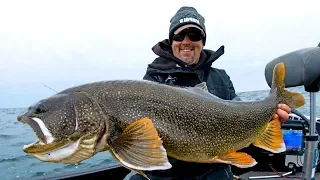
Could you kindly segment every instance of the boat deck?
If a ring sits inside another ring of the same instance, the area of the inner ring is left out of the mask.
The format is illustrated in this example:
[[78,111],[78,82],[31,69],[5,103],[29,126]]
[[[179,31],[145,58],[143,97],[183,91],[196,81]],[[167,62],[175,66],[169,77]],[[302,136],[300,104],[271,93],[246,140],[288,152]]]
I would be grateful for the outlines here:
[[[49,176],[31,177],[30,180],[77,180],[98,179],[103,179],[112,177],[112,179],[117,180],[123,180],[130,172],[131,171],[121,166],[121,165],[117,163],[113,163],[108,165],[107,165],[97,168],[89,170],[81,170],[74,172],[72,172],[57,174]],[[241,180],[258,179],[272,179],[279,180],[298,179],[302,179],[302,173],[298,171],[296,174],[291,174],[287,176],[283,177],[265,178],[253,178],[256,176],[267,176],[278,175],[274,172],[264,171],[251,171],[240,175]],[[320,172],[316,172],[314,179],[319,180],[320,180]],[[21,180],[25,180],[29,178],[21,178]],[[281,174],[287,173],[285,172],[278,172]]]
[[[256,178],[254,177],[263,176],[269,176],[278,175],[274,172],[262,171],[252,171],[241,175],[240,178],[245,180],[254,179],[271,179],[280,180],[297,179],[302,179],[302,173],[300,172],[298,172],[294,174],[292,174],[282,177],[265,178]],[[316,172],[315,175],[314,179],[319,180],[320,180],[320,172]],[[279,172],[279,174],[283,174],[288,172]]]

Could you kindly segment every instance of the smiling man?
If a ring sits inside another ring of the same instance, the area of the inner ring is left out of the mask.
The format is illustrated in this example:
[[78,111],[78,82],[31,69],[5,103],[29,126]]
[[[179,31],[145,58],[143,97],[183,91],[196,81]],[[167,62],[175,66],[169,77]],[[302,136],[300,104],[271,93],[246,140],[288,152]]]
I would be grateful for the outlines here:
[[172,37],[172,47],[173,55],[178,58],[184,61],[187,65],[197,64],[200,58],[200,55],[203,48],[204,47],[202,39],[205,39],[205,34],[203,30],[197,26],[192,24],[186,24],[188,25],[183,25],[183,26],[174,31],[174,33]]
[[[148,66],[147,71],[143,79],[161,83],[178,85],[183,86],[194,86],[202,82],[206,82],[209,92],[225,100],[241,100],[237,97],[233,84],[225,70],[211,67],[212,63],[220,57],[224,52],[224,46],[222,46],[216,51],[209,50],[204,48],[206,41],[205,19],[199,14],[195,8],[191,7],[181,7],[170,20],[169,34],[169,38],[157,43],[152,49],[155,54],[159,56]],[[212,164],[185,162],[169,157],[172,168],[164,171],[146,171],[145,174],[151,179],[160,179],[164,180],[179,179],[192,179],[229,180],[234,178],[229,165],[216,163]],[[273,119],[286,120],[289,116],[290,109],[287,105],[281,104]],[[139,174],[134,174],[130,180],[135,180],[146,179]]]

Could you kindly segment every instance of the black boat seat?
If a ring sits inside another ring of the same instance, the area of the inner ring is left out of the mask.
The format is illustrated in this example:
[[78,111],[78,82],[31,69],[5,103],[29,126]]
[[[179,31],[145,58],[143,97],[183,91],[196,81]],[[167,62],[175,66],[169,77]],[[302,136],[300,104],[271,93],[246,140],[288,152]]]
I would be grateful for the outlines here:
[[315,92],[319,91],[320,79],[320,47],[309,47],[311,48],[306,48],[294,51],[283,55],[273,60],[266,65],[265,70],[265,77],[269,87],[271,87],[273,70],[276,64],[282,62],[286,65],[286,72],[285,81],[286,87],[304,86],[307,91],[311,88],[316,90],[310,92]]

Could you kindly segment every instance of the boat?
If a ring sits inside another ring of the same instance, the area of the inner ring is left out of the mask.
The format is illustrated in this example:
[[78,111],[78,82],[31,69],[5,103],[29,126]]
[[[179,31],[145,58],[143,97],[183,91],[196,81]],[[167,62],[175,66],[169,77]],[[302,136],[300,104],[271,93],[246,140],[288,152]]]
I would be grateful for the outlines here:
[[[285,81],[286,87],[304,86],[305,90],[310,93],[310,116],[301,114],[298,110],[293,109],[287,121],[281,125],[285,139],[287,135],[285,132],[290,131],[294,131],[295,133],[302,132],[302,136],[296,136],[301,139],[301,144],[298,144],[299,147],[288,150],[284,153],[274,154],[252,146],[243,150],[249,152],[259,163],[255,166],[251,168],[240,169],[232,167],[233,173],[241,179],[288,179],[288,177],[310,180],[315,179],[320,179],[320,162],[317,157],[319,156],[319,141],[318,141],[320,129],[320,117],[315,117],[316,100],[316,93],[319,92],[320,84],[320,42],[317,47],[313,47],[301,49],[285,54],[275,59],[268,63],[265,69],[265,77],[269,86],[271,86],[272,73],[274,65],[280,62],[284,62],[287,68]],[[87,170],[82,170],[55,175],[32,178],[32,180],[70,180],[95,179],[106,179],[121,180],[125,178],[131,171],[125,168],[120,164],[116,162],[93,169]],[[290,160],[290,156],[297,157],[297,161]]]

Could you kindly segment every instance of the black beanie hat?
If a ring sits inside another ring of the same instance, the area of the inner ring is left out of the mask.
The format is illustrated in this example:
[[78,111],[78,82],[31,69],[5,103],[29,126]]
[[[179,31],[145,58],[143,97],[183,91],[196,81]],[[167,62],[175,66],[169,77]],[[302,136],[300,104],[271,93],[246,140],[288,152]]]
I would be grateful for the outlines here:
[[192,7],[182,6],[171,19],[170,22],[171,23],[169,29],[169,40],[171,44],[174,31],[183,25],[192,24],[196,25],[201,28],[204,34],[203,40],[203,44],[205,45],[206,37],[205,21],[204,17],[199,14],[195,8]]

